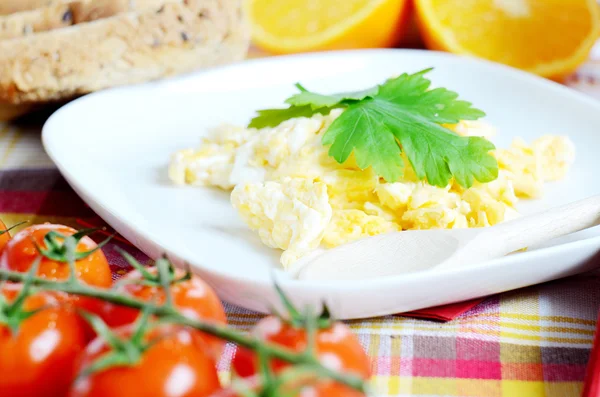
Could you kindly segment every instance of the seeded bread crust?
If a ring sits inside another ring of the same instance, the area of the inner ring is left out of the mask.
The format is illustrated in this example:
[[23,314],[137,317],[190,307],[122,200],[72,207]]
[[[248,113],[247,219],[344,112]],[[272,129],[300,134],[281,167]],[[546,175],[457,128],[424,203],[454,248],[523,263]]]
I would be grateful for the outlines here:
[[21,105],[31,105],[51,101],[59,101],[113,86],[138,83],[243,59],[249,46],[249,31],[242,14],[240,0],[185,0],[184,3],[167,3],[155,10],[142,12],[130,12],[91,22],[20,38],[0,41],[0,104]]

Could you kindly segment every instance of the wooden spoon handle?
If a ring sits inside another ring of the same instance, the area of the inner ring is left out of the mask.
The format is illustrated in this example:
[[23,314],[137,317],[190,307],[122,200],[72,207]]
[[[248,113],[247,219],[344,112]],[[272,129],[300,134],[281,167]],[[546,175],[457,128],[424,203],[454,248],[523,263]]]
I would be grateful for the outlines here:
[[487,252],[488,258],[481,259],[491,259],[503,256],[515,251],[600,224],[600,194],[588,198],[520,218],[495,225],[482,233],[470,243]]
[[558,237],[585,229],[600,224],[600,194],[558,207],[503,223],[491,228],[488,237],[499,242],[504,254],[508,253]]
[[440,264],[437,268],[448,268],[466,266],[484,262],[493,259],[498,258],[518,250],[558,237],[585,229],[600,224],[600,194],[562,206],[549,209],[545,211],[502,223],[481,231],[475,238],[471,240],[448,259]]

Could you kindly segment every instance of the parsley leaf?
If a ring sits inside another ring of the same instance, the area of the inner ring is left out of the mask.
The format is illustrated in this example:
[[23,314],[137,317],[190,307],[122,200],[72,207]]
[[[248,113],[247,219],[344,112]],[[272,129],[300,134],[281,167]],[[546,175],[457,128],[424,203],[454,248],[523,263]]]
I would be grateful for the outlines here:
[[308,91],[300,85],[296,85],[301,92],[285,100],[291,106],[286,109],[276,109],[260,110],[249,126],[275,126],[285,120],[295,117],[309,117],[316,113],[327,114],[334,108],[347,108],[329,127],[323,136],[322,143],[330,146],[329,153],[337,162],[344,163],[353,152],[358,166],[362,169],[372,167],[377,174],[389,182],[397,181],[403,173],[404,164],[401,155],[403,150],[419,179],[426,179],[430,184],[442,187],[447,185],[453,177],[462,187],[471,187],[475,180],[484,183],[497,179],[498,167],[495,158],[488,152],[494,149],[494,144],[481,137],[462,137],[441,125],[457,123],[461,120],[475,120],[485,115],[484,111],[474,108],[469,102],[458,99],[458,94],[444,88],[429,89],[432,82],[423,76],[432,69],[428,69],[412,74],[403,74],[371,89],[332,95],[324,95]]
[[404,166],[400,148],[396,142],[393,135],[380,133],[387,128],[381,118],[363,106],[351,106],[342,114],[348,114],[348,118],[353,124],[332,124],[323,138],[323,144],[332,145],[329,152],[339,163],[344,163],[353,151],[358,166],[363,170],[372,165],[378,175],[389,181],[395,181],[402,176],[402,171]]
[[306,117],[310,117],[316,113],[328,114],[332,108],[322,107],[324,108],[314,109],[309,105],[304,105],[302,106],[291,106],[285,109],[266,109],[257,111],[258,116],[252,119],[248,126],[250,128],[255,128],[274,127],[291,118]]
[[362,100],[369,97],[374,97],[380,91],[378,86],[370,88],[366,90],[329,95],[325,95],[311,92],[306,90],[302,85],[296,83],[296,86],[301,92],[290,97],[285,102],[291,105],[297,106],[310,105],[312,109],[319,109],[324,107],[328,107],[330,108],[342,104],[347,104]]
[[334,108],[344,107],[348,104],[362,100],[368,97],[372,97],[377,94],[379,87],[377,86],[366,90],[332,95],[326,95],[310,92],[297,82],[296,86],[301,92],[290,97],[285,102],[292,106],[284,109],[267,109],[257,111],[258,115],[252,119],[248,126],[252,128],[274,127],[278,125],[282,122],[292,118],[303,117],[310,117],[316,113],[320,113],[326,115]]

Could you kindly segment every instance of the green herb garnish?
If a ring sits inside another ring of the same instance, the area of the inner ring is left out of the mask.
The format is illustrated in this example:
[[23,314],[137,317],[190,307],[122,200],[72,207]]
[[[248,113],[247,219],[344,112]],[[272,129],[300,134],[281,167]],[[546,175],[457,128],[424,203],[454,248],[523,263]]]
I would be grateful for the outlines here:
[[339,108],[347,109],[329,127],[322,138],[323,145],[330,145],[329,154],[339,163],[345,162],[353,151],[358,166],[362,169],[372,166],[377,175],[392,183],[402,176],[404,164],[401,152],[405,153],[418,178],[427,180],[429,184],[445,187],[453,177],[463,187],[471,187],[475,180],[484,183],[496,179],[498,174],[497,161],[489,152],[496,147],[483,137],[461,137],[441,124],[453,124],[463,120],[475,120],[485,116],[484,112],[473,107],[471,103],[458,99],[458,94],[443,88],[429,89],[432,82],[423,76],[432,69],[427,69],[413,74],[403,74],[371,89],[332,95],[324,95],[308,91],[298,83],[296,87],[301,91],[287,99],[288,108],[258,110],[258,116],[251,120],[249,127],[257,128],[277,126],[285,120],[297,117],[310,117],[315,113],[328,114],[332,109]]

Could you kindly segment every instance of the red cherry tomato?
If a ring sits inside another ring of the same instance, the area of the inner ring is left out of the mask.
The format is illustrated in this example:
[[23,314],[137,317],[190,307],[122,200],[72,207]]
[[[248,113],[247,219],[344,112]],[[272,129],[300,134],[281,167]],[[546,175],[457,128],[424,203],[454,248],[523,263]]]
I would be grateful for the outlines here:
[[[76,233],[75,229],[62,225],[40,224],[25,228],[16,234],[7,244],[0,257],[0,268],[22,272],[28,271],[39,254],[33,241],[43,248],[47,248],[43,239],[49,231],[55,231],[64,235],[72,235]],[[105,257],[101,250],[97,250],[92,254],[75,262],[76,274],[78,278],[89,285],[101,287],[110,287],[112,283],[111,270]],[[39,266],[38,275],[53,280],[63,280],[69,278],[69,267],[67,263],[62,262],[43,257]],[[88,236],[82,238],[76,248],[78,252],[89,251],[97,247],[96,243]]]
[[[0,255],[0,268],[14,271],[27,272],[39,255],[34,243],[43,248],[48,248],[43,240],[48,232],[55,231],[66,236],[72,235],[78,231],[68,226],[45,223],[31,226],[20,231],[9,241]],[[75,262],[76,275],[78,279],[92,286],[107,288],[112,285],[112,274],[108,262],[100,249],[90,255]],[[52,280],[64,280],[70,276],[69,264],[43,257],[39,265],[37,275]],[[102,305],[101,301],[91,298],[76,296],[71,296],[73,303],[80,308],[93,313],[98,313]],[[84,236],[75,249],[79,252],[91,251],[98,246],[91,238]],[[91,328],[88,327],[88,333],[91,333]]]
[[[370,377],[370,364],[367,356],[356,337],[347,326],[339,322],[335,322],[328,328],[316,331],[315,353],[323,365],[340,372],[352,373],[365,379]],[[297,328],[276,317],[270,316],[259,321],[253,330],[253,334],[262,339],[288,348],[299,353],[305,349],[307,340],[306,331],[302,328]],[[257,358],[254,352],[239,347],[232,363],[234,369],[240,377],[250,377],[257,374]],[[278,360],[273,360],[272,365],[273,370],[277,372],[290,365]],[[319,385],[327,390],[326,385]]]
[[[77,358],[85,348],[87,341],[85,322],[68,302],[66,294],[51,292],[39,292],[25,299],[23,309],[28,311],[42,309],[21,322],[15,333],[5,324],[0,324],[0,396],[23,397],[58,397],[66,394],[74,377]],[[1,287],[1,292],[8,301],[12,302],[22,287],[20,284],[6,284]]]
[[[183,328],[163,327],[154,330],[149,336],[153,338],[159,337],[158,341],[142,353],[139,363],[133,366],[118,366],[96,372],[80,379],[72,385],[69,397],[169,397],[173,396],[184,397],[201,397],[208,396],[220,388],[215,362],[198,333]],[[109,350],[103,339],[98,338],[91,342],[85,351],[79,369],[84,369]],[[122,337],[130,334],[130,327],[121,327],[115,332]]]
[[[195,319],[201,319],[205,321],[211,321],[218,324],[226,324],[227,320],[221,301],[211,287],[197,276],[192,275],[190,280],[175,282],[170,289],[175,307],[188,317]],[[120,285],[116,290],[121,292],[146,301],[152,301],[158,304],[164,303],[165,295],[161,286],[145,285],[130,283],[124,283],[119,279]],[[104,304],[103,309],[100,314],[107,324],[114,327],[130,324],[135,321],[139,314],[138,310],[110,304]],[[205,336],[207,342],[217,358],[222,351],[225,341],[211,336]],[[144,279],[139,271],[133,270],[124,276],[122,280],[136,281]],[[174,279],[180,279],[185,273],[177,268]],[[153,267],[147,269],[151,274],[157,274],[157,269]]]

